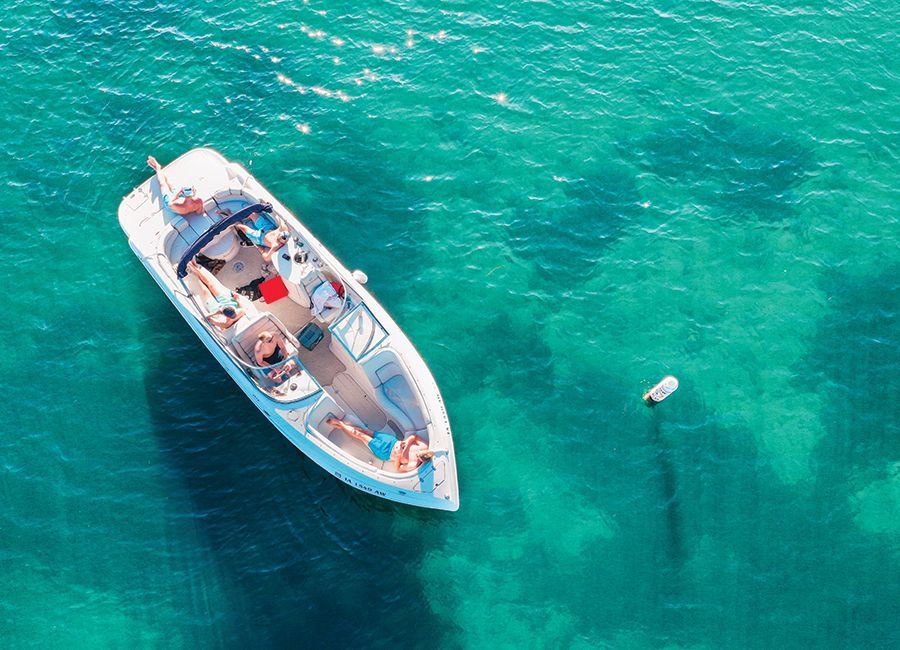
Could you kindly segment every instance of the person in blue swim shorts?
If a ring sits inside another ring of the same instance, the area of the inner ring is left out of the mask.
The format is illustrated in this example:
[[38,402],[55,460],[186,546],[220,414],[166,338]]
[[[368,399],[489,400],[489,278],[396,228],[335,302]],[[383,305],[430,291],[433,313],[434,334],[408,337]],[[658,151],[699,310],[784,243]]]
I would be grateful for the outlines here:
[[276,251],[285,245],[289,237],[289,232],[283,220],[276,215],[264,213],[255,213],[249,217],[253,227],[244,223],[237,223],[234,227],[246,235],[248,239],[263,250],[262,255],[264,261],[269,262]]
[[156,172],[156,176],[159,183],[163,206],[172,212],[181,215],[204,212],[203,201],[197,195],[196,189],[190,186],[185,186],[176,191],[157,160],[152,156],[148,156],[147,163]]
[[383,461],[393,461],[396,472],[406,472],[414,469],[434,457],[434,452],[429,450],[427,442],[415,434],[401,441],[391,434],[380,432],[374,432],[367,429],[350,424],[340,419],[331,417],[326,420],[326,424],[342,430],[349,435],[367,445],[375,457]]

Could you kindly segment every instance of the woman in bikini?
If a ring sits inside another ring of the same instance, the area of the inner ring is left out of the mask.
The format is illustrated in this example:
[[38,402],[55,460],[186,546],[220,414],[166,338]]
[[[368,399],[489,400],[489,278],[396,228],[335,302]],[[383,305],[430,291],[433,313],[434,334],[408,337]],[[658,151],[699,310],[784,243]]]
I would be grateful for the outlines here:
[[372,452],[380,461],[393,461],[396,472],[400,473],[412,470],[434,457],[435,453],[428,448],[428,443],[415,434],[399,442],[393,435],[381,432],[374,432],[348,423],[340,419],[334,418],[328,418],[325,423],[340,429],[349,435],[367,445]]
[[208,313],[207,318],[210,324],[224,331],[228,329],[244,316],[246,312],[241,303],[243,297],[233,292],[222,284],[213,274],[192,260],[188,265],[188,269],[199,281],[198,296]]

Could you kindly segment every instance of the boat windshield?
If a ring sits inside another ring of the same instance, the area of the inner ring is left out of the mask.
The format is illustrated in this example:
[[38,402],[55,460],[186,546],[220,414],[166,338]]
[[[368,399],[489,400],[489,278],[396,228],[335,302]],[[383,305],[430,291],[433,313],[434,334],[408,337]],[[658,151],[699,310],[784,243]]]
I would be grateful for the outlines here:
[[331,326],[331,332],[353,358],[358,361],[372,350],[382,343],[388,336],[386,331],[364,303],[360,303]]

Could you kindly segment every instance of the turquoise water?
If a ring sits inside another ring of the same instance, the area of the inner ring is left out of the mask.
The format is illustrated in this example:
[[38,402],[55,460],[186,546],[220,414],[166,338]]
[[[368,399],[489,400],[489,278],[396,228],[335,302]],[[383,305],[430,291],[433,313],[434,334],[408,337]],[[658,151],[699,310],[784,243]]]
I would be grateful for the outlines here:
[[[3,3],[0,113],[7,228],[0,270],[5,296],[2,422],[0,426],[0,635],[4,647],[233,647],[662,648],[897,647],[900,643],[900,297],[898,241],[898,6],[895,2],[786,3],[393,2],[28,2]],[[115,221],[120,198],[149,175],[148,153],[165,162],[201,144],[242,162],[351,267],[367,271],[370,287],[420,349],[443,391],[456,437],[462,509],[456,514],[424,512],[372,499],[339,483],[292,449],[224,375],[134,258]],[[680,391],[654,411],[641,405],[641,393],[668,372],[680,377]]]

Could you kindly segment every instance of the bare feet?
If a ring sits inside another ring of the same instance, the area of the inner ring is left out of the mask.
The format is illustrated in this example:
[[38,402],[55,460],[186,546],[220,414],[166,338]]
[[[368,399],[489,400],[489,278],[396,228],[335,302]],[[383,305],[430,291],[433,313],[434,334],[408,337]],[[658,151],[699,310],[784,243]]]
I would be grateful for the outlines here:
[[161,166],[155,158],[152,155],[147,157],[147,162],[150,167],[156,171],[160,170]]
[[356,432],[357,428],[355,426],[351,425],[344,421],[336,418],[330,418],[325,422],[330,425],[341,429],[348,433]]

